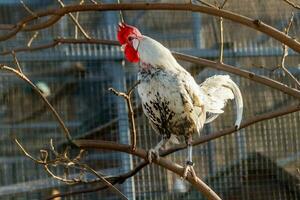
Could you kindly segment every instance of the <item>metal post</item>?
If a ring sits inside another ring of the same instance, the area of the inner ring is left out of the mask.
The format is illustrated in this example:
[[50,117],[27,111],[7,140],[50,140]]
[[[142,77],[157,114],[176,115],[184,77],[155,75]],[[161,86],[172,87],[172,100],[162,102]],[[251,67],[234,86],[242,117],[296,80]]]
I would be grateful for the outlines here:
[[192,13],[193,25],[193,36],[194,46],[196,49],[200,49],[201,47],[201,15],[198,13]]
[[[213,176],[215,173],[215,165],[216,167],[215,161],[216,157],[214,156],[216,155],[215,152],[215,146],[214,141],[209,141],[207,144],[207,152],[208,156],[207,154],[208,162],[208,168],[209,176]],[[209,134],[213,132],[213,129],[211,124],[207,124],[205,127],[207,134]]]

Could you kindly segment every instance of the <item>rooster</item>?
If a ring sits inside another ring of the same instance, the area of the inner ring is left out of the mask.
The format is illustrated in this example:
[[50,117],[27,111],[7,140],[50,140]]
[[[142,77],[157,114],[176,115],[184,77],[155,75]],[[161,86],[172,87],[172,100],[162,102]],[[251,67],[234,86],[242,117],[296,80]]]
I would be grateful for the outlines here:
[[239,127],[242,119],[243,105],[242,95],[237,85],[232,81],[228,75],[216,75],[209,78],[199,85],[196,82],[189,72],[188,72],[178,63],[169,50],[160,43],[151,38],[141,34],[139,30],[135,27],[123,23],[119,25],[117,36],[119,42],[127,60],[133,63],[139,63],[138,79],[140,82],[138,86],[138,93],[141,99],[143,110],[151,125],[155,132],[162,136],[162,140],[156,145],[154,149],[150,149],[148,153],[148,159],[150,163],[154,159],[159,159],[159,150],[166,145],[167,142],[176,138],[183,138],[187,145],[188,152],[183,174],[185,179],[188,173],[196,177],[193,167],[192,156],[192,136],[200,133],[205,123],[211,122],[221,114],[228,100],[235,99],[237,110],[236,127]]

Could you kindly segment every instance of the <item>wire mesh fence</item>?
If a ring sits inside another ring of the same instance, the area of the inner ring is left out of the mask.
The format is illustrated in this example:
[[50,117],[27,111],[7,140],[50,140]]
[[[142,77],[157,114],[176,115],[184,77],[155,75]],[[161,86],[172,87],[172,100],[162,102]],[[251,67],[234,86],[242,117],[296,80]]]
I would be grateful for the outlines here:
[[[126,106],[123,99],[112,94],[107,89],[111,87],[124,91],[136,82],[137,67],[128,63],[123,64],[122,52],[116,46],[71,44],[58,46],[36,52],[17,53],[24,72],[44,93],[62,117],[74,138],[99,139],[114,141],[126,144],[130,142],[130,136]],[[300,113],[296,112],[285,116],[257,123],[235,133],[195,147],[194,153],[196,173],[224,199],[300,199],[299,179],[300,157],[300,130],[299,123]],[[13,139],[17,138],[32,154],[38,156],[40,149],[49,148],[49,142],[52,138],[57,149],[62,150],[66,141],[56,121],[33,90],[13,75],[1,72],[0,77],[0,131],[0,199],[43,199],[52,194],[89,188],[85,185],[69,186],[54,180],[39,166],[23,156]],[[160,41],[171,49],[213,59],[218,58],[218,21],[213,17],[189,12],[161,11],[125,11],[124,15],[126,22],[140,27],[142,32]],[[241,68],[248,68],[254,73],[270,77],[288,85],[292,85],[286,75],[278,70],[274,72],[270,70],[279,65],[282,45],[242,27],[240,31],[235,31],[237,25],[226,21],[225,25],[225,62]],[[174,174],[154,165],[148,165],[134,176],[118,186],[129,199],[147,200],[184,199],[205,199],[202,195],[190,185]],[[244,119],[280,108],[285,105],[296,103],[295,99],[278,91],[243,78],[232,76],[241,89],[244,100]],[[111,175],[127,172],[139,163],[141,159],[113,151],[89,151],[84,161],[100,172]],[[118,12],[109,12],[80,13],[79,21],[94,38],[115,40],[118,20]],[[276,18],[273,13],[278,1],[270,1],[271,10],[266,2],[254,1],[246,8],[237,3],[228,4],[228,9],[263,19],[278,28],[284,27],[290,14],[289,6],[284,7]],[[154,132],[143,114],[136,91],[133,96],[137,130],[137,146],[147,149],[155,146],[160,139]],[[49,29],[42,30],[33,45],[49,43],[56,37],[74,37],[74,26],[66,15],[62,20]],[[14,23],[27,14],[17,1],[1,1],[0,6],[2,23]],[[230,103],[223,114],[213,123],[205,126],[202,134],[206,135],[233,125],[235,119],[234,105]],[[200,83],[208,77],[222,72],[194,65],[182,63]],[[119,199],[110,190],[69,196],[65,199]],[[2,43],[1,51],[25,45],[31,35],[27,33],[21,33],[14,39]],[[287,61],[288,68],[296,77],[300,79],[299,56],[292,52]],[[24,1],[33,9],[53,8],[58,6],[52,1]],[[186,149],[166,157],[182,165],[185,161]],[[292,32],[295,36],[299,29],[299,11],[295,16],[295,21]],[[1,63],[12,64],[12,56],[0,56]],[[64,173],[63,169],[58,168],[55,172],[60,175]],[[12,17],[15,11],[19,13],[17,17]],[[65,1],[65,3],[77,3],[77,1]]]

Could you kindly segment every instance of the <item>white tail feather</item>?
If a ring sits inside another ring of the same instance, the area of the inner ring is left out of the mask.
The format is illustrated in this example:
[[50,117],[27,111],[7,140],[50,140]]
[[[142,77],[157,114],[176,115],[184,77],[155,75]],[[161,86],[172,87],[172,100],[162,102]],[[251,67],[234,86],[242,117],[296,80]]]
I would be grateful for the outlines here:
[[229,79],[230,81],[228,82],[230,86],[230,88],[233,92],[235,97],[236,109],[237,116],[235,124],[236,128],[239,128],[242,120],[243,110],[243,101],[242,96],[240,90],[236,84],[230,79]]
[[226,103],[229,99],[235,99],[236,107],[236,116],[237,114],[235,125],[238,128],[240,125],[242,119],[243,109],[243,101],[241,93],[237,85],[232,81],[228,75],[218,75],[211,77],[204,81],[200,86],[206,96],[205,101],[206,111],[213,114],[211,115],[212,116],[207,118],[205,123],[207,123],[211,122],[215,119],[216,119],[219,114],[223,113],[223,108],[225,107]]

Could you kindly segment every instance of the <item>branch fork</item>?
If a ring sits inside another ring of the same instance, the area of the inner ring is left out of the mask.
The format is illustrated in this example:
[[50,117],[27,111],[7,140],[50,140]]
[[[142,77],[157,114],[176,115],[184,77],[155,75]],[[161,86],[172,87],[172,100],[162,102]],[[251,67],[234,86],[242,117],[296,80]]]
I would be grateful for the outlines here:
[[117,90],[113,88],[111,88],[107,89],[117,96],[123,97],[126,102],[128,110],[128,119],[130,124],[131,130],[131,150],[133,153],[136,149],[136,128],[134,114],[131,98],[131,95],[135,87],[137,87],[138,84],[140,84],[140,81],[137,81],[126,93],[118,91]]

